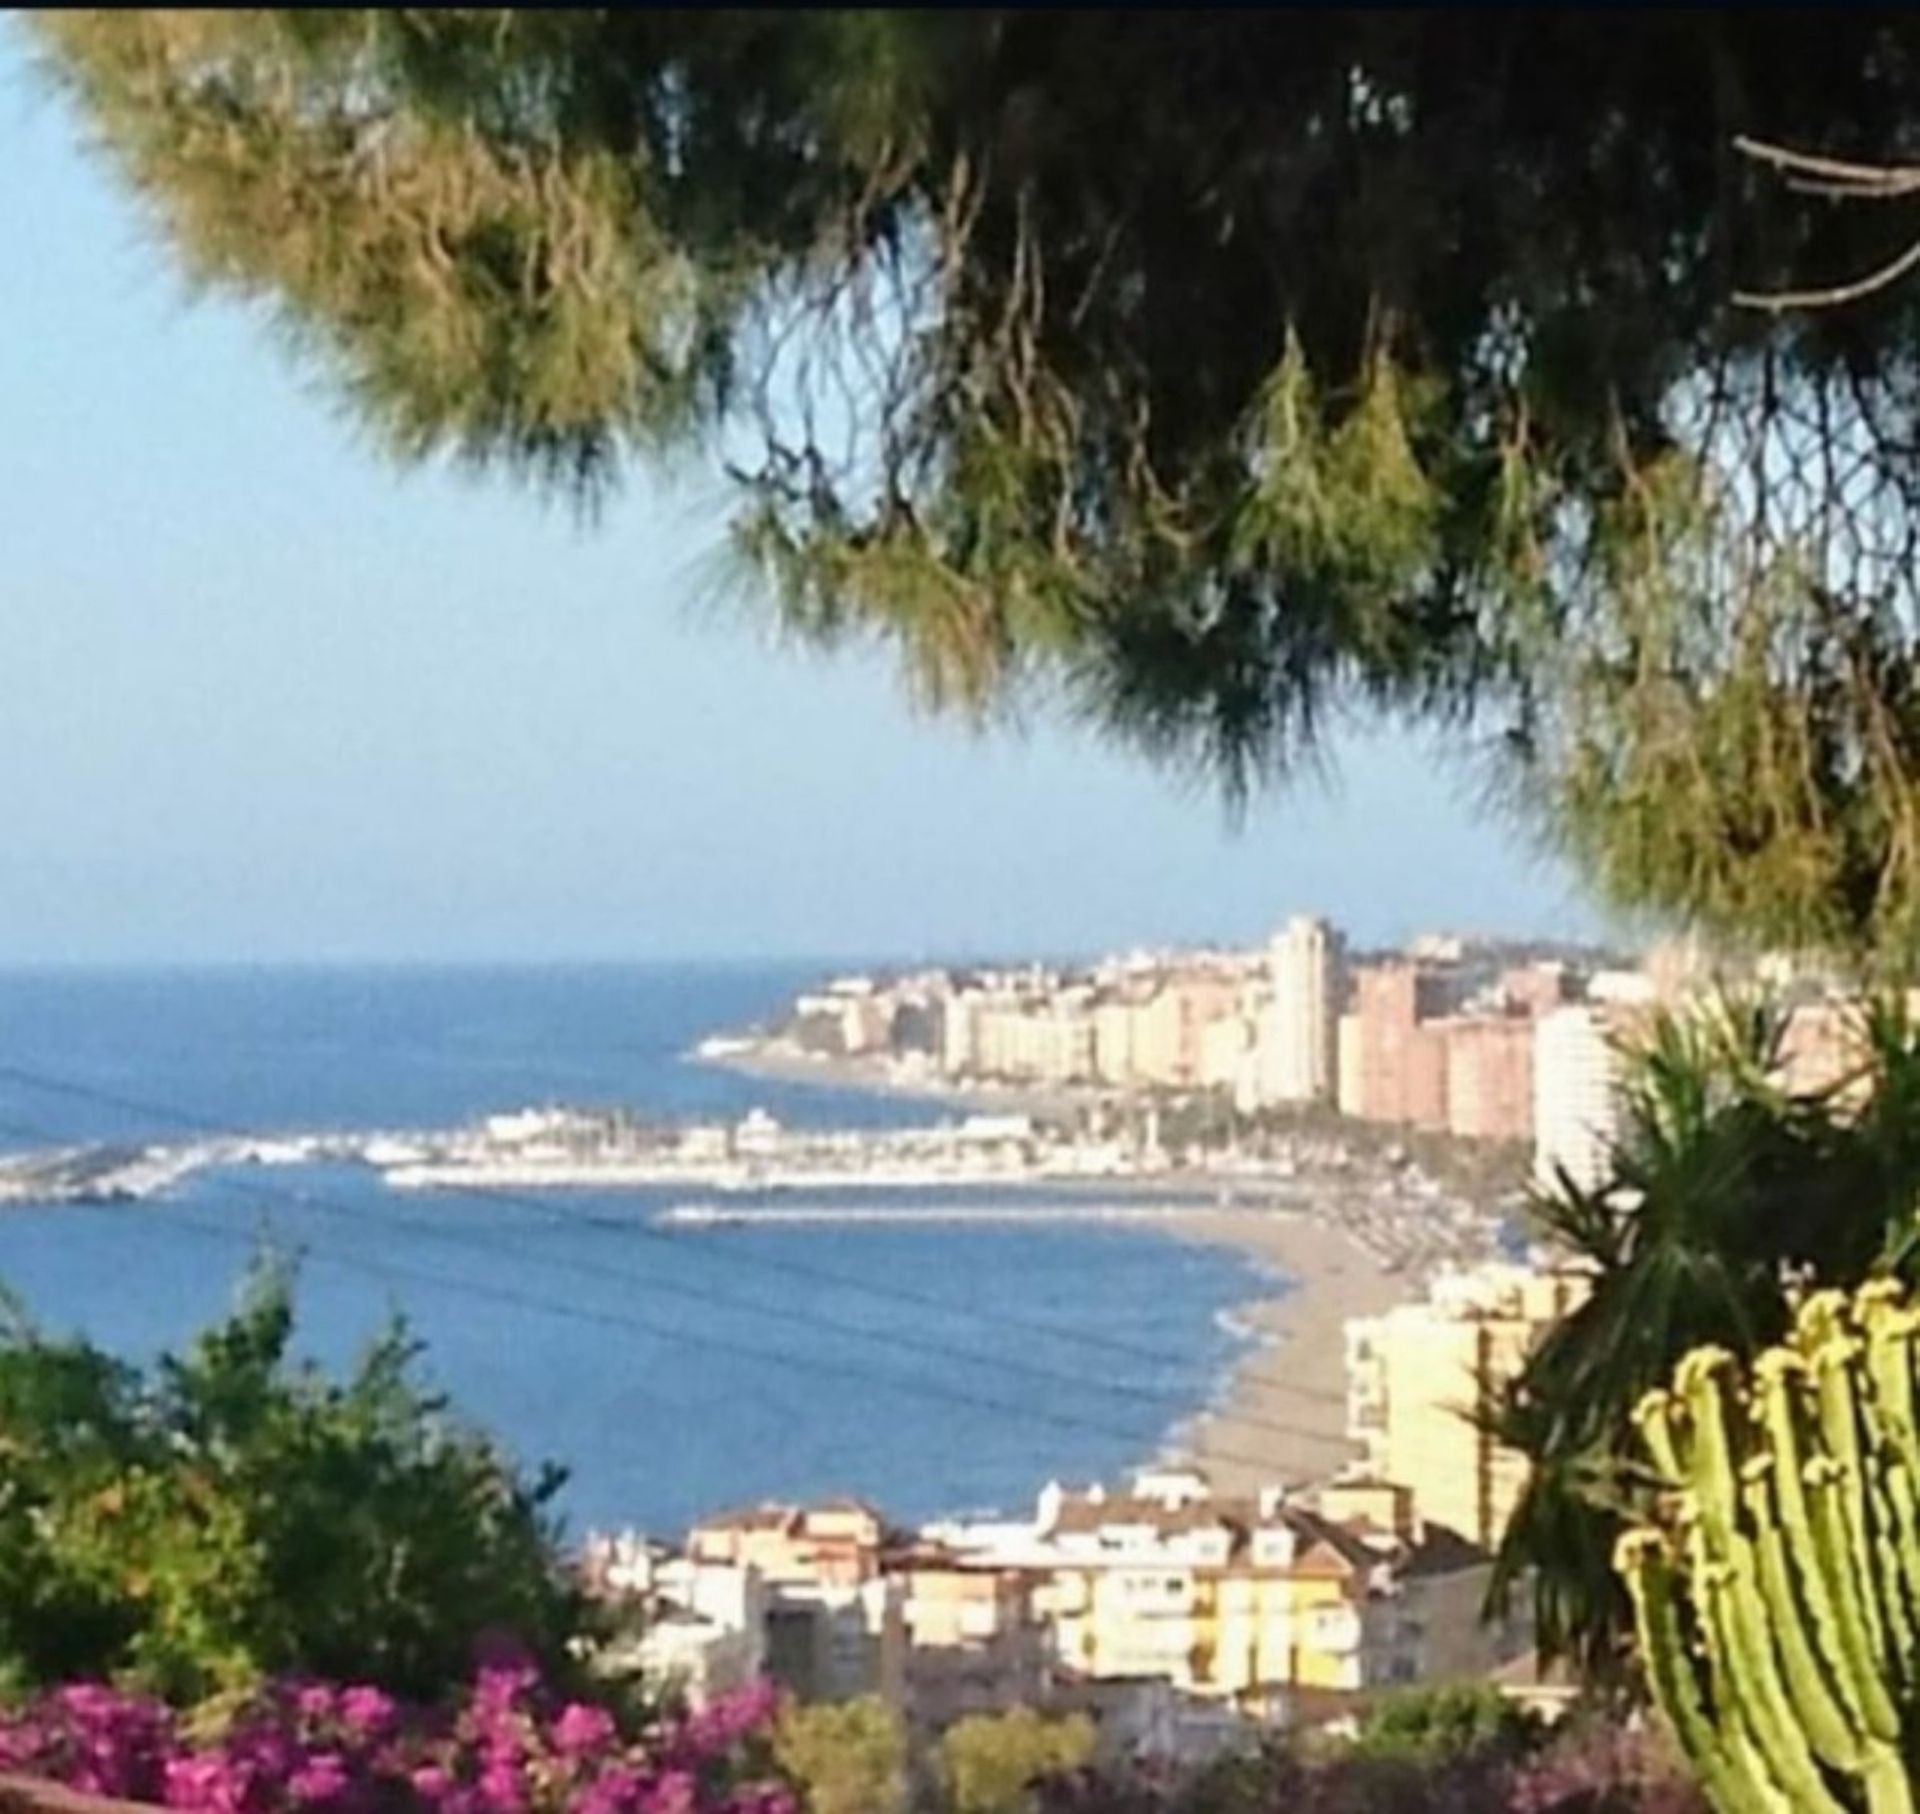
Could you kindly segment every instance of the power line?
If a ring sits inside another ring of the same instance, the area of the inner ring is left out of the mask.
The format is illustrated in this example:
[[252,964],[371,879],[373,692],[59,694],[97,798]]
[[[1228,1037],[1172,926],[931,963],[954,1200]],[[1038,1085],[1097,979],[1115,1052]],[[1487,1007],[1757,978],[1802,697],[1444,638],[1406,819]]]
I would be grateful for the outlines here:
[[[664,1325],[630,1313],[601,1310],[489,1283],[315,1246],[313,1252],[355,1269],[459,1291],[555,1317],[636,1332],[746,1358],[850,1380],[864,1388],[880,1387],[1079,1433],[1095,1434],[1133,1446],[1139,1433],[1089,1418],[966,1391],[919,1378],[905,1379],[808,1355],[751,1345],[705,1332]],[[207,1179],[214,1188],[267,1203],[304,1208],[391,1233],[390,1220],[310,1191],[289,1191],[213,1172]],[[0,1066],[0,1077],[101,1101],[112,1094],[62,1080],[38,1079],[16,1067]],[[197,1218],[177,1204],[170,1206],[170,1217],[213,1238],[244,1243],[246,1238],[222,1224]],[[1259,1471],[1271,1471],[1271,1460],[1216,1447],[1208,1458]],[[428,1224],[413,1224],[413,1231],[441,1239],[451,1246],[500,1251],[497,1244],[481,1244]],[[1342,1440],[1324,1431],[1278,1424],[1265,1426],[1276,1433],[1321,1444]],[[903,1345],[885,1333],[844,1325],[844,1331],[883,1346]],[[8,1130],[45,1141],[59,1140],[43,1130],[24,1130],[16,1124]],[[1093,1383],[1061,1375],[1057,1379],[1077,1391],[1091,1388]],[[573,1267],[603,1280],[605,1268]],[[140,1113],[160,1114],[159,1105],[143,1104]],[[978,1363],[987,1357],[959,1350],[962,1357]],[[1166,1408],[1140,1394],[1159,1413]],[[814,1319],[799,1318],[816,1326],[834,1327]]]
[[[1184,1368],[1189,1360],[1165,1351],[1108,1338],[1096,1331],[1076,1331],[1057,1324],[977,1308],[899,1286],[885,1286],[798,1261],[735,1249],[723,1258],[737,1267],[860,1292],[880,1301],[964,1316],[992,1328],[1060,1339],[1157,1366]],[[690,1252],[719,1265],[723,1257],[713,1247],[630,1218],[570,1210],[517,1190],[456,1184],[448,1189],[478,1201],[498,1202],[539,1215],[552,1225],[590,1227]],[[1047,1369],[932,1343],[934,1350],[1048,1378]],[[1315,1401],[1345,1406],[1346,1396],[1278,1380],[1275,1387]],[[1105,1381],[1099,1389],[1121,1391],[1128,1389]]]
[[[801,1280],[861,1292],[882,1300],[969,1317],[990,1327],[1070,1341],[1099,1352],[1158,1365],[1179,1367],[1188,1364],[1183,1356],[1094,1331],[1080,1331],[1041,1319],[1024,1318],[1002,1311],[987,1311],[900,1286],[883,1286],[843,1273],[772,1255],[741,1254],[741,1263]],[[710,1244],[654,1226],[588,1212],[571,1218],[583,1224],[620,1230],[712,1257]],[[1288,1380],[1265,1380],[1274,1390],[1314,1402],[1345,1405],[1345,1396]],[[559,1213],[549,1205],[517,1191],[468,1186],[512,1205],[534,1208],[551,1215]],[[1260,1374],[1245,1374],[1242,1381],[1261,1380]]]
[[[688,1343],[747,1359],[800,1368],[873,1386],[1132,1444],[1138,1435],[1093,1419],[972,1393],[918,1378],[902,1378],[786,1350],[769,1349],[628,1314],[600,1310],[484,1281],[396,1262],[372,1260],[358,1252],[308,1242],[309,1250],[334,1264],[391,1282],[410,1282],[453,1291],[551,1317]],[[273,1187],[213,1172],[206,1180],[215,1188],[268,1204],[313,1210],[390,1234],[393,1225],[386,1217],[306,1191]],[[1349,1446],[1344,1433],[1249,1419],[1228,1409],[1209,1413],[1221,1427],[1266,1431],[1322,1446]],[[225,1224],[196,1217],[177,1203],[169,1205],[169,1215],[191,1231],[231,1245],[249,1246],[249,1238]],[[1272,1460],[1216,1445],[1203,1459],[1227,1462],[1258,1472],[1273,1472]],[[417,1223],[408,1226],[454,1246],[488,1252],[519,1251]],[[835,1328],[884,1347],[905,1345],[887,1332],[826,1324],[803,1316],[790,1319],[807,1326]],[[45,1145],[61,1143],[63,1137],[39,1127],[0,1120],[0,1131]],[[601,1279],[607,1268],[555,1262],[549,1255],[535,1259]],[[1057,1380],[1077,1391],[1095,1383],[1060,1374]],[[463,1193],[485,1202],[493,1193],[465,1186]],[[980,1362],[988,1357],[957,1349],[957,1357]],[[1158,1412],[1166,1410],[1145,1394],[1133,1395]],[[667,1408],[657,1395],[643,1394],[652,1403]],[[73,1084],[76,1094],[102,1095]],[[159,1113],[158,1105],[147,1105],[142,1112]],[[595,1227],[612,1218],[593,1218]]]
[[[860,1292],[877,1299],[969,1317],[988,1326],[1053,1337],[1153,1365],[1185,1369],[1188,1358],[1104,1335],[954,1304],[933,1294],[876,1284],[789,1259],[733,1249],[726,1257],[736,1266]],[[451,1195],[524,1209],[557,1226],[576,1225],[620,1232],[629,1238],[659,1243],[680,1251],[696,1251],[716,1265],[721,1260],[711,1247],[631,1219],[572,1210],[513,1189],[455,1183],[446,1187]],[[0,1079],[177,1124],[211,1137],[237,1138],[236,1131],[174,1106],[0,1063]],[[892,1339],[938,1357],[994,1366],[1047,1383],[1144,1399],[1147,1395],[1120,1382],[1086,1380],[1050,1369],[921,1337],[895,1335]],[[642,1287],[814,1326],[837,1327],[870,1340],[882,1334],[758,1302],[747,1302],[629,1272],[623,1275]],[[1345,1409],[1345,1395],[1253,1372],[1241,1372],[1242,1383],[1257,1382],[1277,1392]],[[1233,1421],[1293,1439],[1302,1435],[1300,1428],[1245,1412]],[[596,1279],[605,1275],[604,1266],[583,1268],[545,1254],[540,1261],[561,1270],[585,1271]]]
[[[329,1262],[385,1279],[406,1281],[463,1293],[570,1322],[591,1324],[701,1346],[730,1355],[849,1378],[866,1387],[876,1386],[937,1397],[972,1408],[1013,1415],[1131,1442],[1138,1437],[1116,1427],[955,1390],[932,1381],[891,1377],[812,1356],[761,1347],[699,1331],[657,1323],[631,1313],[601,1309],[446,1272],[386,1261],[373,1261],[358,1253],[303,1240],[302,1248]],[[283,1207],[307,1209],[391,1231],[390,1222],[304,1191],[285,1190],[214,1174],[206,1180],[214,1188]],[[167,1222],[230,1245],[252,1246],[250,1237],[224,1223],[200,1217],[179,1204],[170,1204]],[[9,1122],[7,1131],[28,1137],[48,1138],[44,1132]],[[448,1235],[453,1246],[475,1246],[448,1231],[414,1230]],[[93,1204],[96,1211],[114,1206]]]
[[[939,1359],[991,1367],[1054,1388],[1102,1394],[1165,1414],[1167,1407],[1158,1395],[1123,1382],[1089,1379],[1004,1355],[993,1355],[904,1332],[871,1329],[856,1323],[736,1296],[685,1282],[662,1280],[631,1269],[580,1261],[546,1251],[529,1256],[538,1264],[600,1284],[611,1274],[647,1291],[840,1335]],[[428,1222],[411,1224],[418,1233],[457,1247],[522,1253],[518,1244],[445,1229]],[[280,1200],[297,1201],[328,1214],[345,1215],[389,1231],[391,1223],[354,1206],[344,1206],[315,1192],[285,1192]],[[562,1225],[574,1220],[534,1200],[530,1207]],[[1275,1424],[1265,1425],[1274,1434],[1297,1440],[1303,1433],[1298,1427]],[[494,1193],[472,1189],[465,1194],[489,1201]],[[146,1104],[142,1112],[159,1114],[159,1105]],[[1249,1429],[1263,1426],[1258,1419],[1245,1422]],[[635,1226],[630,1232],[648,1232]]]

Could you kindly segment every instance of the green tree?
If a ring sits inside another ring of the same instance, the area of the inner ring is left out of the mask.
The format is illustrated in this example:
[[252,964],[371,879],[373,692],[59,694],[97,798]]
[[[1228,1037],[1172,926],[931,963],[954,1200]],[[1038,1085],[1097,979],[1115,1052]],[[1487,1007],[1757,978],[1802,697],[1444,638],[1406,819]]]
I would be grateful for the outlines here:
[[1900,12],[1457,13],[1356,9],[1271,13],[681,11],[620,9],[46,13],[37,24],[47,58],[200,284],[259,300],[401,458],[455,457],[595,497],[629,460],[717,449],[739,483],[736,551],[805,636],[890,639],[926,697],[982,710],[1039,694],[1242,788],[1312,752],[1327,721],[1352,704],[1430,715],[1492,753],[1505,796],[1577,856],[1606,894],[1736,932],[1909,955],[1920,927],[1920,690],[1916,683],[1920,285],[1888,285],[1846,310],[1774,313],[1730,301],[1880,264],[1901,224],[1887,208],[1822,206],[1735,148],[1738,133],[1873,161],[1911,143],[1920,111],[1920,26]]
[[1082,1714],[1053,1718],[1024,1707],[996,1715],[976,1715],[960,1720],[942,1735],[939,1746],[941,1772],[952,1814],[1029,1814],[1035,1806],[1034,1787],[1045,1779],[1081,1769],[1091,1761],[1097,1736],[1092,1721]]
[[782,1771],[801,1791],[807,1814],[904,1814],[908,1799],[907,1738],[900,1716],[875,1697],[839,1703],[790,1704],[782,1711],[773,1739],[775,1759]]
[[1542,1735],[1538,1720],[1491,1684],[1472,1682],[1404,1690],[1386,1697],[1364,1715],[1354,1745],[1363,1756],[1406,1761],[1429,1767],[1517,1758],[1533,1747]]
[[114,1676],[188,1704],[288,1671],[370,1681],[410,1695],[433,1696],[471,1668],[474,1639],[493,1629],[512,1633],[544,1660],[564,1666],[567,1639],[588,1626],[584,1604],[563,1570],[547,1508],[561,1477],[524,1482],[486,1440],[455,1425],[411,1377],[418,1349],[398,1326],[376,1342],[348,1379],[337,1383],[289,1359],[294,1315],[288,1277],[275,1268],[256,1274],[236,1314],[145,1374],[77,1340],[53,1341],[17,1324],[0,1347],[0,1679],[20,1688],[88,1676]]
[[1644,1516],[1657,1483],[1645,1468],[1632,1428],[1632,1409],[1694,1348],[1712,1344],[1748,1360],[1788,1330],[1792,1290],[1808,1281],[1848,1287],[1879,1273],[1912,1274],[1920,1203],[1920,1031],[1897,1004],[1878,1006],[1863,1014],[1858,1072],[1819,1093],[1792,1094],[1778,1080],[1781,1016],[1773,1009],[1724,1001],[1713,1011],[1663,1019],[1632,1053],[1624,1090],[1624,1121],[1603,1182],[1589,1191],[1566,1179],[1536,1205],[1548,1236],[1593,1271],[1591,1295],[1543,1338],[1492,1420],[1497,1435],[1530,1459],[1532,1475],[1500,1545],[1495,1592],[1501,1598],[1530,1582],[1542,1652],[1576,1659],[1598,1680],[1618,1676],[1632,1620],[1611,1556],[1621,1529]]

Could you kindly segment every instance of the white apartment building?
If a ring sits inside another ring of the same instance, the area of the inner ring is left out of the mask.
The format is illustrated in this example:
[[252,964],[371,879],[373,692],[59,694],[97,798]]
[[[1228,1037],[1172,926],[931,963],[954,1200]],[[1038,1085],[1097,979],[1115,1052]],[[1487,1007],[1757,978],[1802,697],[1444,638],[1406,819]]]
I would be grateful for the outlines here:
[[1360,1016],[1356,1013],[1342,1013],[1336,1022],[1336,1080],[1335,1103],[1340,1115],[1363,1119],[1366,1111],[1364,1054]]
[[1438,1274],[1423,1300],[1399,1304],[1374,1317],[1349,1319],[1345,1326],[1349,1434],[1363,1449],[1365,1474],[1409,1489],[1417,1512],[1490,1550],[1496,1546],[1526,1482],[1525,1458],[1495,1442],[1479,1419],[1495,1405],[1542,1335],[1584,1298],[1589,1281],[1573,1269],[1494,1264]]
[[1612,1036],[1616,1021],[1601,1005],[1583,1004],[1558,1008],[1538,1018],[1535,1033],[1533,1079],[1534,1170],[1536,1182],[1550,1189],[1562,1170],[1583,1188],[1592,1188],[1605,1178],[1608,1147],[1619,1125],[1618,1089],[1621,1061]]
[[612,1647],[610,1662],[637,1669],[656,1690],[684,1695],[695,1708],[748,1686],[766,1672],[766,1587],[758,1569],[697,1562],[632,1532],[589,1536],[583,1557],[590,1587],[640,1610],[638,1630]]
[[684,1693],[695,1707],[753,1684],[767,1669],[765,1639],[766,1593],[758,1571],[694,1563],[678,1557],[656,1572],[657,1602],[640,1635],[636,1659],[645,1678],[657,1685]]
[[973,1073],[977,1067],[979,1025],[986,998],[979,989],[963,989],[952,992],[942,1006],[940,1060],[942,1070],[949,1076],[964,1076]]
[[1268,952],[1272,997],[1260,1023],[1261,1096],[1271,1103],[1326,1101],[1334,1096],[1337,1079],[1337,1033],[1343,963],[1340,937],[1323,918],[1296,915],[1274,938]]
[[1260,1054],[1257,1017],[1237,1012],[1205,1024],[1200,1035],[1199,1083],[1205,1088],[1227,1091],[1237,1108],[1244,1110],[1257,1106],[1262,1099],[1258,1069]]

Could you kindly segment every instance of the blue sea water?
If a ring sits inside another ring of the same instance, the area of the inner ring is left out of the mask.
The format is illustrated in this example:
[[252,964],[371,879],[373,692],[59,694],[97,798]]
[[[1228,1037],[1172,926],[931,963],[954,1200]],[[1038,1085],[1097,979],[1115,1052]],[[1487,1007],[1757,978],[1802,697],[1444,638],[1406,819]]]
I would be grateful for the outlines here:
[[[523,1462],[560,1461],[571,1473],[563,1504],[572,1531],[632,1524],[671,1534],[703,1510],[764,1497],[862,1493],[901,1518],[1025,1505],[1045,1479],[1105,1476],[1148,1455],[1202,1401],[1237,1346],[1218,1313],[1261,1290],[1246,1260],[1133,1229],[1081,1225],[658,1229],[650,1218],[685,1191],[574,1192],[519,1199],[391,1192],[364,1167],[307,1165],[200,1174],[166,1197],[141,1204],[0,1210],[0,1276],[45,1328],[80,1331],[136,1358],[179,1345],[231,1303],[238,1278],[263,1242],[300,1255],[301,1344],[325,1365],[346,1364],[397,1311],[426,1343],[424,1371],[465,1416],[497,1433]],[[624,1104],[661,1115],[735,1117],[758,1105],[791,1124],[894,1125],[938,1116],[928,1104],[742,1077],[683,1057],[699,1037],[771,1014],[811,973],[787,966],[89,972],[0,975],[0,1149],[89,1141],[183,1140],[209,1128],[252,1133],[444,1126],[533,1103]]]

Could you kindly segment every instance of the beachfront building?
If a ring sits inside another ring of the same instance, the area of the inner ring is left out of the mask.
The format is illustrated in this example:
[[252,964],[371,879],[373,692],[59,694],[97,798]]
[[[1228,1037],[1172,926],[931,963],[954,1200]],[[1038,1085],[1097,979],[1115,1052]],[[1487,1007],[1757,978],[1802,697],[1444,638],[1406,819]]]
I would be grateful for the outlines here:
[[[1664,997],[1655,994],[1656,983],[1631,972],[1602,972],[1592,982],[1600,999],[1554,1012],[1539,1021],[1535,1065],[1536,1181],[1550,1186],[1560,1168],[1588,1189],[1605,1177],[1608,1146],[1619,1128],[1619,1086],[1624,1067],[1622,1050],[1644,1034],[1650,1016],[1657,1010],[1683,1014],[1703,998],[1676,995],[1669,974]],[[1781,1087],[1801,1095],[1837,1091],[1842,1105],[1861,1100],[1871,1084],[1863,1070],[1865,1022],[1859,998],[1824,991],[1812,993],[1802,984],[1802,998],[1786,1007],[1775,1076]]]
[[1024,1572],[971,1559],[942,1544],[917,1538],[888,1551],[882,1570],[899,1585],[905,1644],[903,1668],[904,1712],[917,1737],[933,1736],[961,1718],[1045,1703],[1052,1684],[1051,1655],[1046,1632],[1035,1605],[1033,1579]]
[[1119,1088],[1187,1089],[1217,1085],[1233,1088],[1241,1069],[1241,1049],[1245,1046],[1243,978],[1222,964],[1192,963],[1146,976],[1131,974],[1109,981],[1089,1009],[1088,1074],[1103,1084]]
[[1499,1263],[1437,1275],[1424,1300],[1400,1304],[1376,1316],[1349,1320],[1345,1326],[1349,1436],[1362,1447],[1364,1475],[1408,1489],[1417,1515],[1489,1550],[1497,1544],[1526,1480],[1525,1459],[1496,1442],[1478,1420],[1493,1407],[1540,1337],[1586,1295],[1586,1279],[1575,1271]]
[[1355,973],[1353,1102],[1347,1111],[1367,1120],[1439,1130],[1447,1127],[1446,1033],[1435,1021],[1450,1007],[1450,978],[1420,963],[1395,962],[1362,967]]
[[1170,974],[1137,1013],[1132,1047],[1136,1081],[1161,1088],[1191,1088],[1200,1084],[1206,1031],[1213,1023],[1236,1014],[1240,990],[1237,981],[1206,969]]
[[1356,1011],[1348,1011],[1338,1017],[1336,1025],[1336,1108],[1341,1115],[1354,1118],[1363,1118],[1365,1105],[1365,1070],[1360,1017]]
[[1043,1002],[989,1007],[981,1012],[975,1036],[975,1069],[981,1076],[1056,1085],[1091,1079],[1094,1072],[1093,1027],[1090,1012],[1081,1000],[1065,998]]
[[1265,1103],[1303,1103],[1331,1101],[1337,1086],[1337,1032],[1344,977],[1341,939],[1324,919],[1297,915],[1274,937],[1267,956],[1271,998],[1258,1023],[1258,1096]]
[[1095,1077],[1101,1084],[1123,1088],[1135,1082],[1134,1035],[1137,1013],[1145,997],[1136,983],[1124,982],[1098,999],[1092,1011]]
[[1477,1616],[1490,1559],[1458,1536],[1419,1519],[1407,1492],[1379,1486],[1362,1505],[1356,1485],[1338,1505],[1316,1506],[1274,1487],[1253,1498],[1216,1497],[1202,1476],[1178,1471],[1140,1474],[1127,1491],[1044,1489],[1030,1523],[941,1527],[940,1539],[965,1554],[1028,1574],[1060,1677],[1090,1680],[1161,1679],[1185,1698],[1214,1701],[1273,1717],[1299,1692],[1353,1693],[1436,1676],[1436,1667],[1465,1676],[1491,1667],[1512,1645],[1507,1632],[1482,1629]]
[[893,1032],[895,1004],[891,996],[877,989],[871,978],[859,976],[837,979],[822,990],[803,993],[795,999],[793,1010],[793,1038],[802,1048],[839,1056],[859,1056],[889,1048]]
[[934,1049],[942,1072],[955,1079],[1010,1075],[1009,1064],[1020,1064],[1021,1022],[1052,1004],[1059,981],[1050,971],[1037,967],[1028,970],[984,972],[952,990],[941,1004],[939,1039]]
[[1530,1142],[1533,1132],[1533,1064],[1534,1028],[1531,1019],[1518,1015],[1457,1017],[1441,1023],[1447,1043],[1446,1078],[1448,1130],[1457,1138],[1506,1142]]
[[941,1071],[950,1078],[962,1078],[975,1073],[978,1046],[977,1031],[978,1019],[984,1004],[983,992],[974,988],[960,988],[949,994],[941,1008],[938,1059]]
[[1562,1172],[1582,1188],[1593,1188],[1606,1176],[1609,1148],[1618,1128],[1621,1057],[1617,1045],[1621,1019],[1604,1004],[1590,1003],[1562,1007],[1539,1018],[1535,1029],[1533,1083],[1534,1174],[1542,1188],[1553,1188]]
[[904,1704],[906,1635],[903,1582],[885,1572],[882,1559],[890,1538],[881,1515],[862,1501],[841,1498],[811,1508],[773,1503],[703,1519],[689,1533],[687,1556],[694,1565],[754,1574],[764,1587],[761,1621],[766,1671],[804,1701],[834,1701],[875,1694],[896,1708]]
[[1201,1030],[1198,1084],[1203,1088],[1224,1093],[1242,1111],[1257,1107],[1264,1100],[1260,1071],[1262,1052],[1259,1038],[1263,1015],[1239,1011],[1211,1020]]

